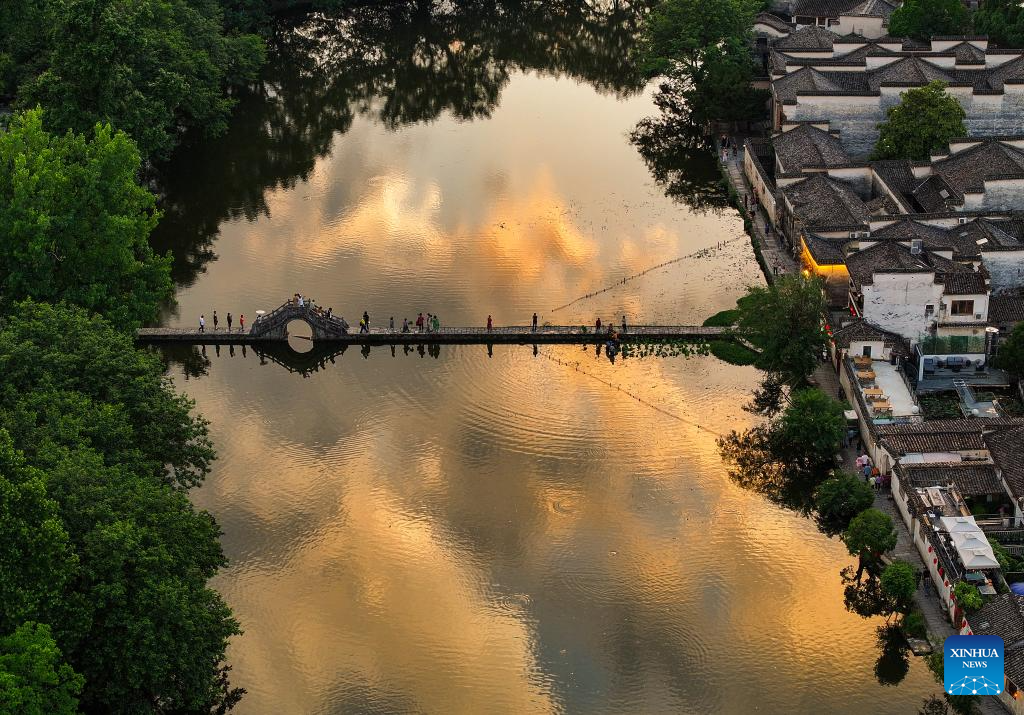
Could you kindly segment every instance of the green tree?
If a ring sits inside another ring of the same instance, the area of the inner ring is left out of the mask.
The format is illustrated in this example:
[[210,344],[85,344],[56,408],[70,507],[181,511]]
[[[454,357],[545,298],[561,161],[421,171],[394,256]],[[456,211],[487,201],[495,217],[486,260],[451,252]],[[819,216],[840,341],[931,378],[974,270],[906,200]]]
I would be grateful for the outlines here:
[[23,108],[42,104],[47,110],[47,123],[58,130],[88,131],[98,123],[110,123],[131,135],[144,157],[167,157],[181,132],[192,128],[210,136],[223,132],[233,101],[223,94],[227,85],[251,82],[263,60],[263,42],[254,36],[222,34],[222,12],[216,0],[68,0],[53,4],[53,28],[47,69],[21,86],[19,102]]
[[870,486],[857,476],[845,473],[837,473],[820,484],[814,494],[814,504],[819,525],[826,533],[835,534],[845,530],[855,516],[871,506],[874,501],[874,493]]
[[167,712],[198,712],[230,707],[242,694],[228,685],[224,660],[227,640],[239,630],[226,604],[206,583],[225,562],[214,518],[192,506],[187,489],[200,483],[213,457],[205,421],[191,415],[192,402],[173,391],[157,355],[136,350],[131,338],[79,308],[24,302],[0,320],[0,428],[10,433],[30,472],[43,472],[47,497],[55,502],[74,557],[73,571],[49,608],[57,642],[68,663],[86,679],[81,698],[83,709],[96,712],[148,712],[156,702]]
[[859,581],[865,568],[872,574],[876,573],[882,555],[895,547],[897,540],[897,533],[891,518],[886,514],[875,508],[870,508],[855,517],[842,535],[842,539],[850,554],[858,557],[858,566],[855,578]]
[[1024,322],[1017,324],[1008,336],[1000,341],[995,362],[996,366],[1008,372],[1018,380],[1024,378]]
[[885,567],[880,577],[881,588],[883,593],[892,600],[897,610],[907,612],[911,606],[917,586],[916,572],[912,565],[903,560],[895,560]]
[[7,130],[0,132],[0,263],[0,308],[9,308],[13,302],[29,297],[49,301],[65,300],[103,314],[119,326],[130,327],[154,318],[159,305],[171,297],[170,256],[154,256],[147,239],[158,219],[153,195],[138,184],[139,156],[131,141],[121,132],[113,132],[109,126],[97,126],[91,138],[75,134],[55,136],[44,131],[40,110],[15,114]]
[[82,688],[83,680],[73,669],[62,660],[62,655],[51,635],[49,625],[27,622],[18,627],[12,634],[0,638],[0,712],[24,715],[72,715],[78,712],[78,702],[76,697]]
[[717,441],[724,461],[730,465],[729,475],[742,486],[766,495],[772,500],[805,513],[813,507],[813,496],[818,486],[834,467],[834,460],[845,426],[842,405],[815,388],[794,391],[790,403],[782,413],[768,422],[741,433],[734,431]]
[[6,431],[0,428],[0,533],[4,537],[0,541],[0,633],[8,632],[27,619],[51,616],[76,563],[64,525],[59,516],[57,503],[47,497],[43,474],[25,465],[23,457],[14,450],[12,440]]
[[784,276],[770,286],[748,288],[747,293],[738,303],[739,309],[738,328],[741,334],[762,351],[759,366],[768,373],[759,395],[755,396],[754,411],[770,415],[781,409],[783,400],[782,386],[794,388],[804,385],[819,363],[820,357],[828,344],[828,338],[823,327],[823,317],[827,310],[821,279],[798,276]]
[[987,35],[992,44],[1002,47],[1018,48],[1024,46],[1024,10],[1018,0],[986,0],[973,14],[973,27],[976,34]]
[[976,611],[983,607],[984,602],[980,593],[977,587],[965,581],[960,581],[954,586],[953,593],[957,603],[968,613]]
[[902,6],[895,10],[889,20],[889,35],[896,37],[909,37],[926,42],[934,36],[963,34],[970,26],[969,15],[966,7],[962,0],[904,0]]
[[702,125],[713,121],[737,121],[760,118],[766,112],[767,92],[754,89],[752,85],[755,70],[748,42],[734,38],[708,49],[699,67],[692,70],[689,83],[684,77],[675,77],[685,85],[684,95],[691,110],[692,121]]
[[968,134],[964,122],[966,113],[957,99],[946,92],[946,84],[940,81],[932,81],[926,86],[909,89],[901,94],[901,102],[887,109],[887,120],[878,125],[880,132],[872,157],[876,159],[896,159],[927,160],[933,150],[946,148],[950,140]]
[[664,0],[651,11],[644,25],[638,43],[638,51],[641,68],[650,74],[665,74],[674,63],[681,63],[688,68],[698,67],[711,49],[734,40],[745,41],[750,37],[754,18],[761,5],[757,0]]

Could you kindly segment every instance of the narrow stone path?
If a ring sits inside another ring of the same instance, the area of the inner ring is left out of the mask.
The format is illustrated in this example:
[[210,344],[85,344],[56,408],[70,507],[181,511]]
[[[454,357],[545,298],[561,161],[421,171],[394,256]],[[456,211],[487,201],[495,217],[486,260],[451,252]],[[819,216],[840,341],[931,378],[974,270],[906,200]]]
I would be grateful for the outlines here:
[[[778,267],[778,274],[792,274],[798,271],[800,267],[781,243],[778,232],[774,231],[769,239],[766,229],[768,219],[763,211],[759,209],[752,217],[752,230],[770,273],[765,276],[770,283],[774,280],[774,268]],[[736,158],[730,157],[723,165],[731,183],[743,202],[753,196],[752,190],[744,174],[743,169],[744,152],[740,150]]]

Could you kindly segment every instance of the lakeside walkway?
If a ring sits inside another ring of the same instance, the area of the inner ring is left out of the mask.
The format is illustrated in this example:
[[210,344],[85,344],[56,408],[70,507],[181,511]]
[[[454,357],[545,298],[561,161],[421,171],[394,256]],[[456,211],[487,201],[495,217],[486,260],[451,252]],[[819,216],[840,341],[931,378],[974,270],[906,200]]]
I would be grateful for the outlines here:
[[[766,266],[765,277],[769,283],[773,282],[776,266],[779,274],[794,274],[799,270],[799,266],[781,242],[777,231],[773,231],[770,238],[767,232],[767,217],[763,211],[759,209],[750,215],[753,237],[760,249]],[[744,206],[752,198],[753,192],[743,172],[744,150],[740,149],[735,158],[730,155],[724,163],[719,152],[719,161]]]

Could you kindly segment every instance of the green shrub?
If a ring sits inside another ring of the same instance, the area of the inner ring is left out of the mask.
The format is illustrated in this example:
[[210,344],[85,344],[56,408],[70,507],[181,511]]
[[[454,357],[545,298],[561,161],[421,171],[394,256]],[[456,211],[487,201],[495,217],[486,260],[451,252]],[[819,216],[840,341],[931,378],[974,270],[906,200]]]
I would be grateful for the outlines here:
[[927,630],[923,614],[918,610],[914,610],[907,614],[903,621],[903,630],[908,637],[923,639],[927,637]]
[[730,364],[742,366],[754,365],[757,361],[758,355],[743,345],[727,340],[714,340],[709,343],[709,348],[712,355]]

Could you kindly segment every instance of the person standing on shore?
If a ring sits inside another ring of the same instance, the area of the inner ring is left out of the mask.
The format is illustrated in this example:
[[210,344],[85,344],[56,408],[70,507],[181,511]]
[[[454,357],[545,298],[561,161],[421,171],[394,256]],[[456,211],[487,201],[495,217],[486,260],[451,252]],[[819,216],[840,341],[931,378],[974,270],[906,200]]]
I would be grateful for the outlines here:
[[370,318],[367,311],[364,310],[363,318],[362,318],[365,323],[367,328],[367,332],[368,332],[370,323]]
[[622,317],[622,323],[621,332],[626,334],[627,330],[627,324],[626,317],[624,314]]
[[595,332],[599,332],[601,330],[602,324],[601,319],[599,318],[598,317],[595,323]]
[[231,332],[233,320],[232,315],[229,311],[226,315],[226,319],[227,327],[229,333]]
[[390,318],[389,325],[389,329],[391,333],[395,332],[395,325],[394,318],[392,315]]
[[199,319],[199,331],[201,332],[205,332],[205,316],[201,314],[200,318]]

